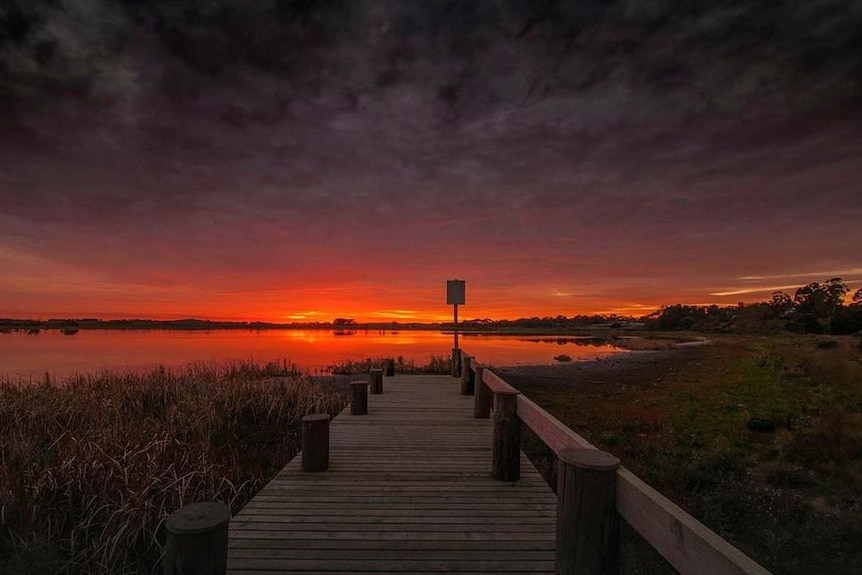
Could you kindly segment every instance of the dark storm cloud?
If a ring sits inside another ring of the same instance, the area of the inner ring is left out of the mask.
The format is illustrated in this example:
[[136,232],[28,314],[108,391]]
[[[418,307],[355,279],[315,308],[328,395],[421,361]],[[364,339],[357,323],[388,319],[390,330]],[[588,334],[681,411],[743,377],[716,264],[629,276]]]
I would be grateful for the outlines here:
[[[631,269],[646,256],[630,246],[645,246],[658,263],[675,257],[693,268],[715,266],[696,246],[720,242],[728,253],[754,246],[775,257],[793,230],[823,235],[861,217],[853,167],[861,157],[858,107],[862,90],[862,2],[830,0],[760,2],[671,0],[435,2],[370,1],[6,0],[0,12],[0,241],[82,265],[97,265],[134,278],[155,261],[182,275],[205,277],[217,266],[225,270],[264,269],[273,252],[293,266],[309,265],[303,248],[312,244],[322,261],[388,249],[396,232],[400,249],[412,249],[417,262],[437,260],[460,243],[490,261],[549,246],[541,263],[522,255],[537,275],[565,268],[574,260],[589,269]],[[769,225],[782,233],[758,239]],[[89,262],[96,249],[104,261]],[[273,249],[254,249],[262,240]]]
[[[672,125],[699,114],[790,116],[834,111],[835,106],[858,104],[862,71],[862,2],[827,0],[808,2],[670,2],[662,0],[631,0],[616,2],[316,2],[309,0],[259,2],[168,0],[112,2],[105,0],[11,1],[0,13],[0,89],[8,114],[29,112],[82,113],[90,104],[116,128],[144,129],[135,144],[217,152],[213,139],[237,130],[243,136],[268,135],[264,126],[292,127],[298,135],[314,138],[316,130],[367,137],[369,128],[394,137],[393,150],[408,141],[431,154],[435,151],[413,137],[430,130],[438,139],[456,133],[472,144],[503,136],[531,141],[536,132],[560,138],[597,136],[610,127],[631,124],[644,127]],[[270,144],[290,155],[300,144],[289,137]]]
[[[108,0],[11,1],[2,12],[4,64],[13,77],[4,87],[8,90],[30,84],[32,90],[65,87],[76,93],[94,91],[98,78],[113,71],[102,66],[132,60],[141,73],[160,73],[157,89],[197,95],[204,76],[217,80],[236,67],[274,75],[291,82],[287,98],[313,94],[340,77],[347,105],[355,105],[361,93],[415,80],[423,70],[437,73],[422,79],[436,88],[431,94],[446,105],[469,107],[479,91],[489,100],[531,102],[558,91],[583,90],[623,74],[642,84],[675,91],[695,78],[726,76],[728,80],[747,80],[753,88],[811,77],[834,78],[840,84],[860,71],[860,20],[862,13],[859,3],[845,0],[816,0],[812,2],[670,2],[663,0],[630,0],[618,2],[367,2],[292,0],[261,2],[167,0],[112,2]],[[517,80],[499,72],[512,71],[526,61],[534,68],[532,74]],[[161,70],[140,70],[145,50],[162,61]],[[504,79],[483,87],[470,83],[484,76]],[[726,96],[747,87],[720,90]]]

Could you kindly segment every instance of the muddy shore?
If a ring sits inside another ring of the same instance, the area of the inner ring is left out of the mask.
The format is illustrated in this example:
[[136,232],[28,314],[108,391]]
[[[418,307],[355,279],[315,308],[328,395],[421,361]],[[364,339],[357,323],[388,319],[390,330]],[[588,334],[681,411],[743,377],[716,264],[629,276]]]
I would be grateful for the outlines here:
[[513,386],[523,391],[539,388],[552,389],[582,389],[586,391],[597,385],[605,392],[630,390],[631,388],[652,387],[683,369],[703,369],[703,362],[714,359],[709,346],[680,346],[674,349],[655,351],[630,351],[589,361],[562,362],[554,365],[532,365],[500,366],[494,370]]

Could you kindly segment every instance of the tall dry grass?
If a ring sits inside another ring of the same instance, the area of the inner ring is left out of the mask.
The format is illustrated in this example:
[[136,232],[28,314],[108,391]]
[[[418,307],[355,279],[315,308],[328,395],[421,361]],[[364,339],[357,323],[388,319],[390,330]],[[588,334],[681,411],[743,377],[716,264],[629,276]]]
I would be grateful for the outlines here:
[[67,573],[156,573],[162,550],[161,524],[170,512],[190,502],[209,500],[226,501],[235,512],[297,452],[300,417],[313,412],[338,413],[344,400],[334,389],[304,376],[288,364],[229,363],[220,365],[196,363],[176,372],[160,367],[146,374],[108,372],[73,377],[61,382],[0,381],[0,558],[0,573],[62,572]]
[[[451,374],[451,358],[432,354],[427,364],[417,364],[415,360],[399,356],[393,359],[395,373],[414,374],[430,373],[435,374]],[[328,366],[330,372],[336,374],[347,374],[351,375],[368,373],[372,369],[384,369],[386,358],[368,358],[361,360],[348,360]]]

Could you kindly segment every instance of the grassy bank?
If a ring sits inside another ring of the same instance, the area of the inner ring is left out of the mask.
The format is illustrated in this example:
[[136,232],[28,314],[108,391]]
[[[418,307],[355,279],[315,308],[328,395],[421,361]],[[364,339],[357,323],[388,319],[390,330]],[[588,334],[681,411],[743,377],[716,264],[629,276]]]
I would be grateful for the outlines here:
[[[655,353],[629,372],[585,369],[559,381],[522,377],[512,383],[599,447],[618,455],[627,467],[775,573],[802,575],[825,571],[838,575],[862,573],[862,354],[857,337],[782,335],[770,337],[721,337],[708,346]],[[638,573],[668,573],[658,562],[648,565],[644,554],[631,568]],[[543,457],[542,447],[532,443],[533,456]]]
[[343,406],[343,399],[334,389],[311,380],[286,364],[233,363],[220,365],[193,364],[178,372],[160,368],[146,374],[110,373],[74,377],[60,383],[0,382],[0,557],[0,574],[46,573],[157,573],[163,538],[160,527],[166,515],[182,505],[197,501],[218,500],[228,503],[235,512],[297,452],[300,417],[311,412],[337,413]]

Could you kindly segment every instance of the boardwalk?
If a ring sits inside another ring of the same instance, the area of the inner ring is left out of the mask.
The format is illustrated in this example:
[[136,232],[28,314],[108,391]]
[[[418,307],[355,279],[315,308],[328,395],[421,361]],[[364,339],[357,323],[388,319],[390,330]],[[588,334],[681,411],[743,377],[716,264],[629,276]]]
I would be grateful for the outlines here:
[[330,471],[310,474],[300,472],[298,456],[231,521],[228,572],[235,575],[255,573],[357,573],[380,572],[415,573],[554,573],[555,496],[523,454],[521,480],[513,484],[491,480],[492,421],[472,418],[473,397],[460,395],[457,379],[444,376],[400,376],[384,379],[384,394],[369,396],[369,415],[352,416],[348,409],[332,421]]

